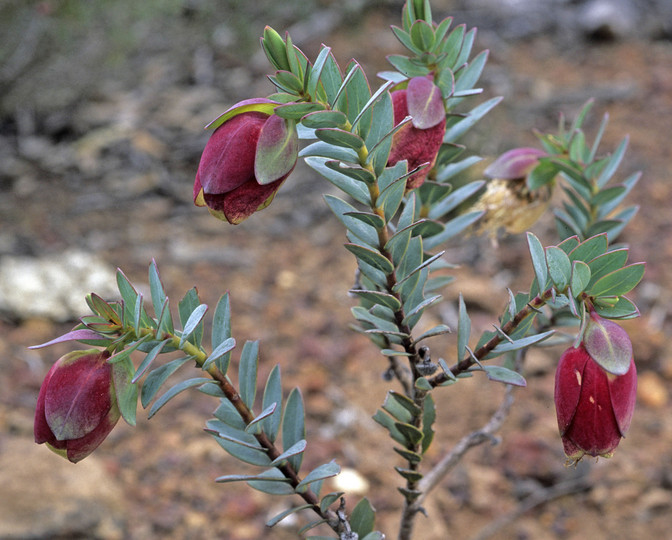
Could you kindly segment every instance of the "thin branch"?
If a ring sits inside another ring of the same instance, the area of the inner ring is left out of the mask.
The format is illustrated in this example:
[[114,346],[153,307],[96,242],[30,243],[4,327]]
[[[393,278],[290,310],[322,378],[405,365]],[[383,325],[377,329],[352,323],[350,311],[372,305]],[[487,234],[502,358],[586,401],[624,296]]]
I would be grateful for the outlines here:
[[510,512],[491,522],[483,528],[474,536],[472,540],[486,540],[530,510],[536,507],[563,496],[586,491],[591,487],[591,482],[584,477],[580,477],[554,485],[544,489],[537,490],[521,501],[517,508]]
[[495,441],[494,435],[502,426],[513,404],[513,386],[507,385],[504,399],[497,410],[482,428],[463,437],[423,478],[419,483],[418,488],[422,493],[414,503],[418,510],[428,495],[447,475],[457,464],[468,450],[487,441]]

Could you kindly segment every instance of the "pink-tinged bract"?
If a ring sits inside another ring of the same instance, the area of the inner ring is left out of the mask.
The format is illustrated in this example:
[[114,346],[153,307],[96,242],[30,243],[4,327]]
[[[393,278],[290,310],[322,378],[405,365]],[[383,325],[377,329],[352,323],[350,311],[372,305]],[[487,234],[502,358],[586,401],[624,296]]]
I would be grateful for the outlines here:
[[112,377],[112,367],[107,361],[110,355],[107,351],[92,350],[78,351],[65,355],[54,364],[43,381],[38,397],[35,416],[34,430],[35,440],[38,444],[44,443],[58,454],[75,463],[87,456],[101,444],[116,424],[120,416],[117,404]]
[[574,461],[580,460],[584,455],[610,457],[629,428],[635,407],[637,379],[634,359],[630,359],[630,368],[624,375],[618,376],[608,373],[594,361],[582,343],[579,347],[566,350],[561,357],[556,373],[555,382],[555,402],[558,425],[566,455]]
[[[433,92],[433,88],[439,89],[428,79],[421,77],[423,82],[414,83],[414,79],[409,80],[409,89],[394,90],[391,94],[394,113],[394,122],[396,126],[409,115],[408,92],[422,94],[425,98],[429,113],[426,118],[433,118],[433,126],[425,129],[420,129],[414,125],[414,121],[410,122],[399,129],[393,136],[391,152],[388,158],[388,167],[406,159],[410,171],[422,165],[428,165],[407,178],[406,188],[411,189],[416,188],[422,185],[435,162],[445,134],[445,110],[440,114],[436,105],[437,94]],[[423,120],[423,125],[432,124],[430,120]],[[419,103],[424,98],[416,98]],[[444,104],[441,102],[441,110]],[[428,82],[431,88],[427,86]]]
[[510,150],[502,154],[491,164],[485,169],[484,174],[489,177],[509,180],[525,178],[539,163],[539,159],[547,156],[547,153],[539,149],[531,147],[523,147]]
[[204,149],[195,178],[193,195],[196,206],[206,206],[213,216],[233,224],[239,223],[254,213],[269,205],[280,186],[292,171],[298,158],[298,139],[295,125],[268,112],[269,100],[258,99],[241,102],[242,106],[235,106],[222,116],[224,120],[214,132]]

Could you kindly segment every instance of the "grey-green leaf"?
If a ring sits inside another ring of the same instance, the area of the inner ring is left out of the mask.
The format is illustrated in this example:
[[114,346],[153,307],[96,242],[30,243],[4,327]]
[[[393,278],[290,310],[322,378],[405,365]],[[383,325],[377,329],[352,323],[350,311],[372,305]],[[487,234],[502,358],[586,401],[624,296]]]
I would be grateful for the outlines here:
[[259,341],[247,341],[243,347],[240,359],[239,372],[239,392],[243,401],[247,407],[251,410],[254,404],[256,394],[259,345]]

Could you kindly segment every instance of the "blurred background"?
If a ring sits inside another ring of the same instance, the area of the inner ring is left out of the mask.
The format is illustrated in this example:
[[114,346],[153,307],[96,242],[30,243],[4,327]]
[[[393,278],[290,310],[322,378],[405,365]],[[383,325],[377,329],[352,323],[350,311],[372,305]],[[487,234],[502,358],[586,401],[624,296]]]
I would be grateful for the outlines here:
[[[217,403],[198,393],[182,394],[149,422],[141,411],[136,429],[120,423],[97,452],[75,467],[32,442],[32,420],[39,386],[52,362],[69,350],[67,344],[37,351],[25,348],[66,332],[87,310],[82,298],[91,291],[111,297],[116,266],[145,288],[148,263],[155,257],[173,304],[193,285],[211,306],[226,289],[232,291],[233,333],[238,342],[261,339],[260,381],[279,362],[287,385],[302,387],[307,404],[309,440],[305,467],[336,459],[344,469],[360,471],[327,488],[348,490],[350,508],[365,494],[378,510],[378,527],[394,538],[401,498],[393,487],[401,484],[385,433],[370,419],[390,386],[381,379],[386,362],[366,340],[348,329],[355,261],[341,248],[345,236],[321,199],[332,187],[299,166],[269,208],[233,228],[192,205],[192,181],[208,133],[201,128],[237,100],[270,94],[269,68],[257,42],[266,24],[285,32],[312,58],[324,41],[341,64],[356,56],[375,85],[376,72],[387,68],[384,55],[402,51],[388,26],[398,24],[402,1],[182,0],[91,2],[80,0],[1,0],[0,5],[0,486],[0,539],[85,538],[116,539],[292,538],[310,516],[301,516],[268,530],[263,523],[290,504],[238,485],[213,483],[217,476],[240,472],[240,467],[202,429]],[[535,144],[533,129],[553,130],[561,111],[571,119],[588,98],[596,98],[586,129],[593,137],[603,113],[611,115],[602,150],[611,152],[627,132],[631,143],[618,175],[644,172],[630,199],[643,207],[622,237],[631,245],[631,261],[648,261],[646,277],[634,295],[643,317],[624,324],[632,336],[639,373],[639,399],[631,430],[611,460],[585,461],[576,468],[565,468],[552,402],[553,374],[560,350],[531,350],[527,366],[528,389],[517,390],[513,412],[503,427],[501,444],[474,449],[427,503],[428,519],[418,518],[417,538],[624,539],[667,536],[672,526],[672,417],[668,398],[672,383],[672,359],[667,344],[672,279],[670,129],[672,114],[672,5],[666,0],[439,0],[432,2],[435,21],[452,14],[456,23],[480,27],[474,51],[491,50],[482,80],[484,98],[501,95],[505,100],[468,135],[473,151],[491,157],[515,146]],[[444,296],[451,302],[463,291],[477,330],[489,329],[507,300],[506,288],[524,289],[532,275],[523,238],[506,237],[493,249],[490,239],[473,236],[448,248],[447,261],[462,265]],[[437,394],[439,431],[427,458],[434,461],[463,435],[481,426],[496,408],[504,388],[468,380]],[[456,320],[450,302],[428,315],[427,325]],[[547,243],[554,241],[553,220],[547,215],[533,229]],[[432,353],[452,361],[453,337],[434,342]]]

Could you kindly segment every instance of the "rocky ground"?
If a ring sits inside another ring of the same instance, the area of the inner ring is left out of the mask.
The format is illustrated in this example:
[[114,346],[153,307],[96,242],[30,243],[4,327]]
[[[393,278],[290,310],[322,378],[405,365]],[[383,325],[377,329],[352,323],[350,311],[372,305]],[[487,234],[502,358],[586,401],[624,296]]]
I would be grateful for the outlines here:
[[[182,394],[149,422],[141,412],[136,429],[120,424],[96,453],[75,467],[32,443],[32,417],[39,385],[49,367],[67,346],[31,352],[26,347],[63,333],[85,309],[72,300],[94,290],[106,296],[117,265],[136,283],[146,283],[147,264],[155,257],[170,296],[176,299],[194,285],[211,306],[225,289],[231,291],[235,338],[261,340],[261,378],[279,362],[286,384],[303,388],[308,414],[307,467],[336,458],[343,468],[360,473],[344,478],[351,503],[366,494],[378,510],[378,528],[395,537],[399,504],[396,454],[387,451],[387,437],[370,419],[390,386],[380,377],[386,365],[366,339],[348,330],[354,262],[342,247],[343,233],[320,198],[330,187],[300,167],[269,208],[236,228],[222,224],[191,204],[191,183],[207,134],[200,128],[237,99],[269,93],[264,61],[254,45],[265,23],[291,28],[294,39],[313,55],[322,40],[332,46],[339,62],[356,55],[372,78],[396,43],[387,26],[397,23],[399,6],[392,2],[316,3],[306,10],[297,2],[231,6],[224,14],[205,2],[167,2],[159,9],[94,12],[73,1],[14,5],[0,49],[0,424],[0,538],[202,539],[294,538],[306,515],[268,531],[263,523],[288,504],[240,486],[214,484],[215,477],[239,472],[239,466],[201,430],[217,404],[204,394]],[[589,97],[597,98],[590,124],[594,133],[602,113],[611,115],[603,147],[614,148],[626,132],[631,137],[622,175],[642,169],[643,177],[631,198],[643,207],[623,238],[631,245],[631,260],[647,260],[647,273],[635,296],[643,317],[624,323],[633,338],[639,374],[639,399],[631,430],[612,460],[584,461],[576,468],[565,468],[553,410],[553,372],[560,350],[532,350],[527,367],[528,388],[515,391],[516,403],[501,432],[501,444],[475,448],[427,503],[428,519],[419,518],[417,537],[429,540],[449,538],[596,539],[666,538],[672,525],[672,419],[668,397],[672,384],[672,358],[668,349],[672,249],[668,203],[672,196],[669,133],[672,116],[672,48],[665,2],[546,2],[550,19],[518,2],[480,2],[437,2],[438,15],[455,13],[457,21],[481,26],[478,47],[492,50],[483,80],[486,95],[506,98],[473,134],[471,143],[487,156],[534,140],[531,129],[553,129],[559,110],[571,117]],[[506,300],[506,287],[523,288],[531,273],[522,238],[505,238],[494,251],[488,239],[472,237],[449,248],[446,259],[460,265],[457,282],[445,291],[449,304],[463,291],[477,328],[488,329]],[[439,432],[427,460],[436,460],[462,436],[484,424],[500,402],[504,388],[469,380],[438,394]],[[450,308],[430,312],[428,324],[455,319]],[[609,19],[601,6],[630,9],[630,17]],[[544,217],[534,231],[552,241],[552,221]],[[433,347],[454,347],[451,336]]]

